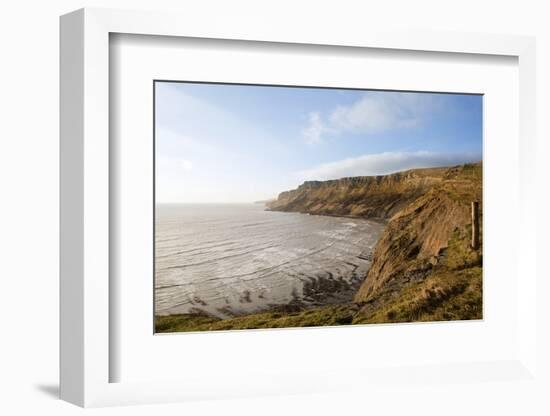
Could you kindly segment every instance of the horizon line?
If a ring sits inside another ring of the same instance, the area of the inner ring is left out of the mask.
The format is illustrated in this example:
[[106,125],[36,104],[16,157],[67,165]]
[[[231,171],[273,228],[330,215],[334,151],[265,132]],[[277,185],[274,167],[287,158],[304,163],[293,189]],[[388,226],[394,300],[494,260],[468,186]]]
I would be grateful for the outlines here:
[[155,205],[166,205],[197,204],[195,205],[204,204],[220,205],[225,204],[229,205],[248,204],[260,204],[279,199],[278,198],[280,193],[296,189],[302,185],[313,182],[325,182],[336,181],[345,179],[358,178],[374,177],[387,176],[395,174],[409,172],[414,170],[433,169],[439,169],[450,168],[472,164],[483,164],[483,159],[473,162],[467,162],[459,164],[442,166],[410,168],[408,169],[390,172],[385,174],[371,175],[367,175],[345,176],[333,179],[319,180],[309,180],[305,181],[293,188],[281,191],[275,197],[242,201],[159,201],[155,200]]

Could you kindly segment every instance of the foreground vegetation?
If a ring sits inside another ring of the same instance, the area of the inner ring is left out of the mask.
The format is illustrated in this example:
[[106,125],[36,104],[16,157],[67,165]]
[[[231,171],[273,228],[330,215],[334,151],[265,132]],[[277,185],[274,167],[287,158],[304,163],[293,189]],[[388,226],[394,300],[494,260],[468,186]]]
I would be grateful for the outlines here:
[[403,288],[399,295],[393,299],[382,302],[381,306],[373,308],[363,308],[356,315],[352,323],[378,323],[428,321],[461,320],[482,319],[482,263],[481,250],[472,250],[469,246],[469,235],[457,231],[449,243],[449,248],[443,252],[439,260],[440,263],[435,265],[426,279]]
[[271,328],[306,327],[341,325],[351,324],[358,309],[355,305],[338,305],[289,313],[275,312],[267,312],[226,319],[222,319],[200,315],[184,314],[180,315],[160,316],[156,317],[156,332],[163,332],[229,330],[240,329]]

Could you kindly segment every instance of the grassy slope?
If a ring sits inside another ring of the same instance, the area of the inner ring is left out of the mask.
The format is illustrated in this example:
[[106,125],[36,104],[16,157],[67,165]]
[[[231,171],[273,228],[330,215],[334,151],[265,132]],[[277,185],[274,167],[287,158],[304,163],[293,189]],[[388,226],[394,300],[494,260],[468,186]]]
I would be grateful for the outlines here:
[[[396,241],[420,239],[424,243],[426,239],[431,239],[426,249],[406,251],[404,257],[395,256],[395,251],[389,250],[378,274],[384,274],[385,280],[366,296],[356,299],[356,303],[318,308],[289,313],[269,312],[255,314],[223,320],[213,317],[197,315],[174,315],[156,318],[156,332],[168,332],[265,328],[300,327],[397,322],[482,319],[482,265],[481,248],[475,251],[470,248],[471,228],[469,224],[465,224],[462,211],[462,222],[452,223],[452,230],[444,229],[446,237],[436,236],[443,228],[435,228],[426,235],[421,231],[428,229],[426,221],[404,228],[398,222],[400,217],[402,222],[408,208],[413,215],[419,204],[426,204],[434,210],[428,217],[431,227],[438,218],[438,213],[444,212],[451,220],[458,209],[466,208],[473,199],[481,200],[481,164],[474,164],[447,170],[444,174],[444,179],[396,214],[389,223],[387,239],[394,248]],[[392,221],[399,225],[393,228],[400,233],[391,230]],[[405,224],[412,222],[405,217]]]
[[386,300],[376,307],[370,308],[366,304],[354,317],[353,324],[399,322],[455,320],[482,319],[482,261],[481,250],[472,250],[469,245],[470,237],[469,228],[455,231],[449,242],[449,246],[441,256],[425,280],[403,287],[397,296]]
[[249,315],[223,320],[218,318],[205,316],[184,314],[180,315],[160,316],[156,317],[156,332],[202,331],[267,328],[309,327],[351,324],[358,310],[356,305],[336,305],[290,313],[268,312]]

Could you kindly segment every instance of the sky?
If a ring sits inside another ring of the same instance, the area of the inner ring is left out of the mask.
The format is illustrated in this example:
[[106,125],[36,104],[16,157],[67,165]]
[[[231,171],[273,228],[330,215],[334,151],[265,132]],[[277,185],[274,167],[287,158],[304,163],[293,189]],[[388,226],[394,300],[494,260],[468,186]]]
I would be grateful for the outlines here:
[[307,180],[325,180],[351,176],[380,175],[413,168],[457,165],[482,160],[482,95],[472,95],[358,90],[164,82],[155,82],[156,202],[161,203],[239,203],[274,199],[282,191],[293,189]]

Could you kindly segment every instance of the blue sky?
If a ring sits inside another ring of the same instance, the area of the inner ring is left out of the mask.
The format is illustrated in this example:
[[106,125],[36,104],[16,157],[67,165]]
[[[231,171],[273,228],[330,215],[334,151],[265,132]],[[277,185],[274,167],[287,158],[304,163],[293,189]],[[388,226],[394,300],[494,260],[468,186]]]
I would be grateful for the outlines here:
[[350,176],[385,174],[412,168],[453,165],[482,159],[482,97],[478,95],[439,94],[331,89],[156,82],[155,87],[156,133],[156,202],[248,202],[273,198],[283,191],[294,188],[306,180],[324,180]]

